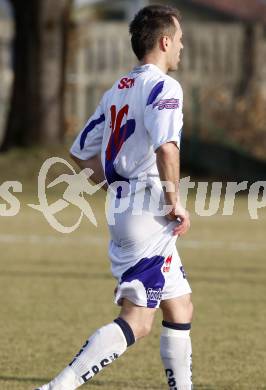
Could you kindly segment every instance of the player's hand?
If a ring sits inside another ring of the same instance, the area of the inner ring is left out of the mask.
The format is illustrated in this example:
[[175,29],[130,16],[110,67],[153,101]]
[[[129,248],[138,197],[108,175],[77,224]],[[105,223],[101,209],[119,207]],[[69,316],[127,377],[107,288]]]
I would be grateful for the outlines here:
[[177,235],[181,236],[185,234],[189,230],[190,226],[190,219],[188,211],[185,209],[179,204],[178,203],[166,217],[170,220],[172,221],[176,221],[177,225],[173,230],[173,235]]

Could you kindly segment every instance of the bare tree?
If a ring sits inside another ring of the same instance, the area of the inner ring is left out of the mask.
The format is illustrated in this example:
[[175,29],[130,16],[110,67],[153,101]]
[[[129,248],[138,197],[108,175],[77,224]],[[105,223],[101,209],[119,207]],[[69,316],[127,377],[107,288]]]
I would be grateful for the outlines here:
[[10,0],[14,12],[15,32],[13,55],[14,81],[6,130],[1,150],[7,150],[14,146],[29,146],[34,144],[55,143],[62,141],[64,130],[63,100],[65,79],[67,36],[72,0],[29,0],[25,1],[17,0]]

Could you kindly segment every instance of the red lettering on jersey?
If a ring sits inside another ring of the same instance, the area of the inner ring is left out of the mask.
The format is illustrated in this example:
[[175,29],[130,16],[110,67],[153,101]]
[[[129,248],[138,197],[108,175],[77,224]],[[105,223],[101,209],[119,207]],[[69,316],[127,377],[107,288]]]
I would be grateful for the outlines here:
[[[114,146],[115,144],[116,152],[118,153],[124,141],[125,135],[125,128],[121,135],[120,133],[121,127],[121,126],[124,116],[127,116],[129,107],[130,106],[126,105],[119,110],[117,114],[116,110],[116,106],[112,105],[110,108],[111,114],[111,122],[110,126],[112,130],[112,133],[110,139],[111,140],[113,135]],[[109,141],[106,151],[106,156],[107,160],[111,160],[111,142]]]
[[119,89],[130,88],[132,88],[134,86],[135,80],[134,78],[122,78],[120,81],[119,85],[118,86]]

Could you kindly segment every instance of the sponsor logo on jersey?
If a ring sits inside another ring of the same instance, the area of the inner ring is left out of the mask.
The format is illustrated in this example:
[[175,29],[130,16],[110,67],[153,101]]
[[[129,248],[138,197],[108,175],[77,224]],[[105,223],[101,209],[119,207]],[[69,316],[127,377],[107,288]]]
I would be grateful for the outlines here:
[[158,101],[153,104],[153,108],[159,107],[158,108],[159,110],[166,109],[175,109],[179,108],[179,99],[176,99],[172,98],[170,99],[162,99]]
[[126,77],[121,79],[119,84],[118,87],[120,89],[128,88],[132,88],[134,86],[135,80],[134,78],[128,78]]
[[170,270],[170,268],[172,260],[172,256],[168,256],[165,260],[163,270],[163,272],[169,272]]
[[161,288],[157,289],[148,288],[146,291],[147,296],[147,300],[158,301],[156,300],[161,300],[162,298],[162,290]]

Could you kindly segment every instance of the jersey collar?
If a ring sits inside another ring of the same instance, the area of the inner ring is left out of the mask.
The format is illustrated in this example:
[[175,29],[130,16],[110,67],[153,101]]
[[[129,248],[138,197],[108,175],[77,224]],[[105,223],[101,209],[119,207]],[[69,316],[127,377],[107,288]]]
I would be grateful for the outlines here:
[[134,73],[140,73],[148,71],[155,71],[161,74],[165,75],[165,74],[159,67],[154,64],[143,64],[145,65],[136,66],[133,70]]

